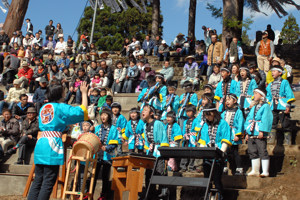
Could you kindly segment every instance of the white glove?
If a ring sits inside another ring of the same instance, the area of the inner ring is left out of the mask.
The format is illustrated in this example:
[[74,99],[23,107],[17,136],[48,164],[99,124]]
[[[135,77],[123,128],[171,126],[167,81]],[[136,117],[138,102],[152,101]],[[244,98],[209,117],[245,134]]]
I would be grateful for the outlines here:
[[223,142],[221,147],[221,151],[225,153],[227,151],[228,145],[227,143]]

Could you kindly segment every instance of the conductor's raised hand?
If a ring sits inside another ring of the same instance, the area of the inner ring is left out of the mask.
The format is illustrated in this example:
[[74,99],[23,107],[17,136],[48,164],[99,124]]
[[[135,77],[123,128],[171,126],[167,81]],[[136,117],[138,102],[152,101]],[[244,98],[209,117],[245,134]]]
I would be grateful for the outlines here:
[[88,86],[86,81],[85,81],[81,83],[80,90],[82,94],[87,94],[88,90]]

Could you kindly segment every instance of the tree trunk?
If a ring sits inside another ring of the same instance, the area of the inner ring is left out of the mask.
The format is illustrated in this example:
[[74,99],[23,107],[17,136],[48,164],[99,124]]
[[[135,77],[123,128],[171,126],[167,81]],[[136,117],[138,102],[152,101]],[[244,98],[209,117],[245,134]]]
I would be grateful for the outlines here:
[[29,2],[29,0],[12,0],[3,28],[10,38],[14,32],[18,30],[21,30],[25,15],[26,15],[27,10]]
[[190,0],[189,12],[189,16],[188,31],[188,35],[192,40],[193,42],[195,39],[195,26],[196,10],[197,0]]
[[160,12],[160,0],[153,0],[152,7],[152,25],[151,36],[153,40],[154,40],[157,35],[159,35],[159,28]]
[[228,26],[226,21],[234,18],[240,21],[244,20],[243,19],[243,12],[244,0],[223,0],[223,25],[222,40],[223,46],[225,49],[225,43],[226,37],[234,37],[241,38],[242,30],[241,28],[236,28],[238,27],[233,28]]

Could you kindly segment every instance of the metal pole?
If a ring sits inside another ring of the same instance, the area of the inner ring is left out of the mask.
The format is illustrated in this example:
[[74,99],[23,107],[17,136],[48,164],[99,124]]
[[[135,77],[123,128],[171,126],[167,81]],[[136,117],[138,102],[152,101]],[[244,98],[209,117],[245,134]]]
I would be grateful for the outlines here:
[[93,40],[94,30],[95,22],[96,18],[96,14],[97,10],[98,0],[96,0],[95,3],[94,12],[92,26],[91,35],[90,40],[90,44],[91,44]]

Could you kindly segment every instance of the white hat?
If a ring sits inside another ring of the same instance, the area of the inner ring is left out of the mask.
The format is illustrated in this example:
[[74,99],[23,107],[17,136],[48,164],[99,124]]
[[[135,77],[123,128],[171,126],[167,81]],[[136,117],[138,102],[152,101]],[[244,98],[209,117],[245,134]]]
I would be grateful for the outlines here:
[[166,41],[164,40],[163,39],[161,43],[163,44],[166,44]]
[[62,38],[65,36],[63,34],[59,34],[58,37],[59,38],[63,37]]

